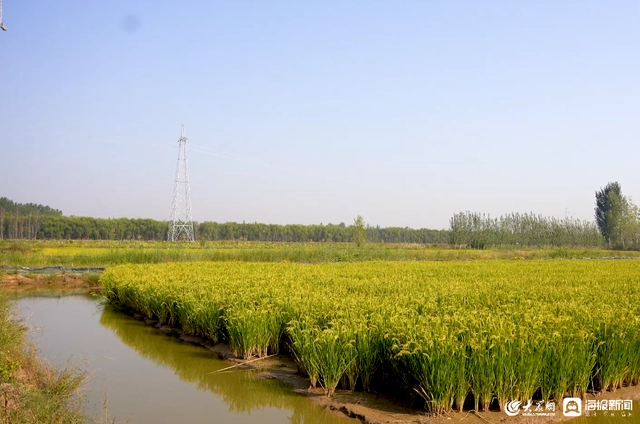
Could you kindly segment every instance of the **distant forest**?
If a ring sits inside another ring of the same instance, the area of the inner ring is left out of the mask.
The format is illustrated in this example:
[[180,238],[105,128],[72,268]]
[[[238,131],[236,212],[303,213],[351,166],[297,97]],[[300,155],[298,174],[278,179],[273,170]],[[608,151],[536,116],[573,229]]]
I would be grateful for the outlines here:
[[7,214],[20,215],[39,215],[58,216],[62,216],[62,211],[43,205],[31,203],[22,204],[14,202],[5,197],[0,197],[0,211]]
[[[604,246],[605,239],[594,222],[575,220],[571,218],[559,219],[532,214],[508,214],[495,219],[480,213],[463,212],[452,215],[448,230],[418,229],[395,227],[382,228],[366,225],[366,241],[371,242],[396,243],[448,244],[458,247],[467,247],[482,249],[500,246]],[[167,239],[169,221],[122,218],[109,219],[71,216],[64,216],[61,211],[47,206],[32,203],[20,204],[3,197],[0,201],[0,239],[134,240],[161,241]],[[346,224],[284,225],[253,223],[239,223],[195,222],[195,240],[217,241],[232,240],[283,242],[354,242],[354,227]],[[633,232],[632,242],[626,243],[627,248],[636,248],[640,231],[639,225],[637,231]]]
[[[168,222],[149,219],[133,219],[125,218],[107,219],[87,217],[64,216],[60,210],[37,204],[20,204],[3,197],[0,200],[0,239],[82,239],[105,240],[166,240],[168,231]],[[253,223],[228,223],[203,222],[195,224],[196,240],[235,240],[289,242],[352,242],[353,230],[343,223],[321,225],[284,225]],[[373,242],[438,244],[450,242],[449,230],[416,229],[395,227],[386,228],[367,226],[367,240]]]

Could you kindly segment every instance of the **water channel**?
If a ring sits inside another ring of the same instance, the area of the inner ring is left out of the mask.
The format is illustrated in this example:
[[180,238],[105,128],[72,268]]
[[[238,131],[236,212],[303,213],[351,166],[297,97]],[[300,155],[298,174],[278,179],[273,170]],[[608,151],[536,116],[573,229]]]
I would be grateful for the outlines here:
[[[229,372],[209,374],[213,371],[228,367],[229,362],[218,359],[217,354],[207,349],[184,342],[102,304],[99,298],[91,295],[33,296],[19,299],[17,305],[19,314],[31,328],[30,337],[36,344],[41,355],[57,367],[78,366],[89,373],[89,380],[83,387],[84,409],[89,416],[97,418],[104,414],[105,398],[110,419],[118,423],[142,424],[185,423],[195,424],[216,422],[224,424],[257,423],[276,423],[357,424],[361,422],[314,404],[309,397],[295,392],[288,384],[256,377],[257,371],[239,369]],[[568,421],[577,424],[640,423],[640,404],[634,401],[632,417],[609,416],[581,417]]]
[[62,367],[68,364],[80,367],[89,373],[89,379],[83,390],[83,400],[86,414],[98,418],[104,411],[103,406],[106,397],[109,417],[119,423],[141,424],[182,423],[293,423],[356,424],[360,422],[316,405],[307,396],[296,393],[285,383],[257,378],[255,370],[242,370],[213,374],[208,373],[230,366],[228,362],[219,359],[215,353],[168,336],[158,330],[100,303],[98,298],[87,295],[57,297],[28,297],[18,300],[17,307],[20,315],[32,329],[29,336],[37,345],[41,355],[54,365]]

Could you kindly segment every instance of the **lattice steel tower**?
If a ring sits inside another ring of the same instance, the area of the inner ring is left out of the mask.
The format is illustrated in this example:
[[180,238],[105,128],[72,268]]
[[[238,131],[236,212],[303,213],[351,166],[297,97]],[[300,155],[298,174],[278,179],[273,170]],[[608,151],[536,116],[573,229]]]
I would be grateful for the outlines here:
[[179,150],[176,170],[172,204],[172,209],[168,235],[168,241],[175,241],[183,239],[189,241],[195,241],[194,231],[192,217],[190,187],[188,173],[187,153],[185,128],[182,124],[182,132],[179,141]]

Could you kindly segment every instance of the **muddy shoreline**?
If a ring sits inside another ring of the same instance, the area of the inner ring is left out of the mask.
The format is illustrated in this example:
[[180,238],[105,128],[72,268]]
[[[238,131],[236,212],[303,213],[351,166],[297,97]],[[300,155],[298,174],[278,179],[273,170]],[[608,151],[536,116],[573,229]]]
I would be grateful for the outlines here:
[[54,274],[39,274],[35,275],[13,274],[4,274],[0,275],[0,290],[10,293],[23,293],[57,291],[64,293],[76,292],[83,292],[89,290],[98,291],[102,289],[95,275],[64,273],[58,273]]

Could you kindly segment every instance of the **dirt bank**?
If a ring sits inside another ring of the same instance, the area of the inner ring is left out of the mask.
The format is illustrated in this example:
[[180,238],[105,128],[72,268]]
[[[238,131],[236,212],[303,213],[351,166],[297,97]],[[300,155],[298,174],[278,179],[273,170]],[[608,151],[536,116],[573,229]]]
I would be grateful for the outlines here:
[[0,289],[9,292],[31,292],[55,290],[66,291],[70,291],[82,289],[91,289],[95,290],[101,288],[96,277],[90,274],[78,275],[80,274],[68,274],[31,275],[6,274],[0,275]]
[[[171,336],[177,337],[184,341],[207,348],[217,353],[220,358],[229,361],[231,367],[258,370],[256,377],[266,379],[276,379],[292,385],[294,391],[309,397],[314,402],[329,409],[357,419],[366,424],[417,424],[421,423],[438,424],[479,424],[496,423],[531,424],[556,423],[571,420],[563,416],[560,405],[553,416],[521,416],[510,417],[501,411],[476,411],[452,412],[437,416],[413,408],[386,395],[359,391],[337,390],[333,397],[327,398],[321,388],[310,388],[308,378],[301,376],[294,360],[286,355],[278,355],[257,360],[244,360],[235,356],[226,343],[212,344],[202,338],[183,334],[180,329],[165,325],[160,325],[158,321],[146,319],[140,314],[125,311],[138,320],[142,320]],[[640,386],[632,386],[596,395],[588,394],[585,399],[609,399],[640,400]]]

